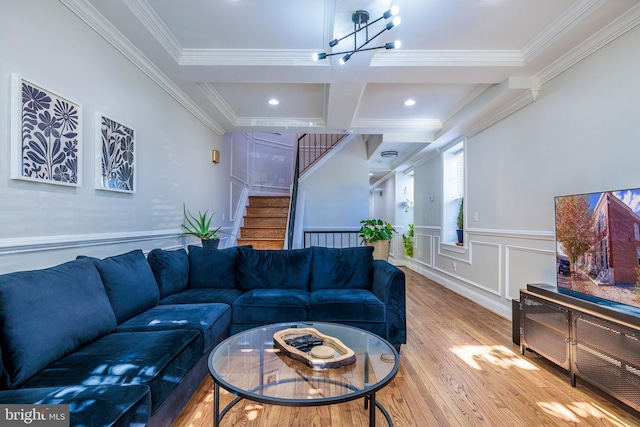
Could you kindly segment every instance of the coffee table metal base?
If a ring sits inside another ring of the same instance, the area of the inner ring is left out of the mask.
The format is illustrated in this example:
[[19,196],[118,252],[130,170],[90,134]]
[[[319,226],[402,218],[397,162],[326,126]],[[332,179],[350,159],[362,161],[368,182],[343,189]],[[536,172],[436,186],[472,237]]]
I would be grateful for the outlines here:
[[[234,407],[239,402],[244,399],[251,400],[256,400],[243,396],[239,396],[234,399],[220,412],[219,400],[220,394],[219,390],[221,386],[214,379],[214,393],[213,426],[218,427],[221,421],[228,411]],[[375,421],[376,417],[375,408],[379,409],[386,419],[389,427],[394,426],[390,416],[382,404],[375,399],[375,391],[364,396],[364,408],[369,410],[369,427],[375,427]],[[282,401],[276,402],[267,399],[259,402],[273,405],[298,407],[309,406],[322,406],[350,401],[361,397],[360,395],[350,399],[346,397],[337,401],[331,401],[323,403],[310,404],[308,403],[303,404],[289,403]],[[292,382],[303,382],[304,380],[297,378],[266,384],[250,390],[252,392],[280,384]],[[339,385],[352,390],[359,391],[350,384],[331,380],[324,380],[323,382]],[[371,405],[370,402],[375,402],[375,405]]]

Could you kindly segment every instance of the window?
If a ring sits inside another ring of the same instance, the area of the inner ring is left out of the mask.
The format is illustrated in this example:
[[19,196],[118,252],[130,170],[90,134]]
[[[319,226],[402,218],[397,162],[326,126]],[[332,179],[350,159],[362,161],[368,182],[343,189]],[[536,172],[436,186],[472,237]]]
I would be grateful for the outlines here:
[[634,226],[635,240],[640,240],[640,231],[639,227],[637,223],[634,223]]
[[458,215],[461,203],[465,194],[465,168],[464,141],[459,141],[443,151],[442,161],[443,163],[443,215],[442,234],[443,242],[450,243],[454,243],[458,241],[456,232]]

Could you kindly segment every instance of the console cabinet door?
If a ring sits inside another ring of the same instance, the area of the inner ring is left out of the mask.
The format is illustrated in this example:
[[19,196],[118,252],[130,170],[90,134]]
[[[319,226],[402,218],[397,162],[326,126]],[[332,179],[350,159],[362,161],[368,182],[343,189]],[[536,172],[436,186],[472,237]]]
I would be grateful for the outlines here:
[[525,349],[530,349],[567,370],[570,370],[570,313],[568,309],[548,301],[521,292],[522,320],[521,350],[524,355]]
[[573,312],[573,339],[572,372],[579,377],[608,392],[637,410],[640,405],[640,342],[637,331],[615,323],[583,313]]

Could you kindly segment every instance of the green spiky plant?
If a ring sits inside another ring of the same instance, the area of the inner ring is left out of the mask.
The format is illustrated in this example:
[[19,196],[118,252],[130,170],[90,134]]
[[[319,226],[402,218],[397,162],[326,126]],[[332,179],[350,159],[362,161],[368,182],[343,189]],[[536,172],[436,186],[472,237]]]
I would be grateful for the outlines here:
[[212,229],[211,224],[213,217],[216,213],[208,214],[208,210],[203,213],[198,212],[197,216],[190,213],[188,209],[183,204],[184,218],[184,222],[182,226],[183,231],[182,236],[190,235],[205,240],[219,240],[218,233],[222,227],[219,227]]

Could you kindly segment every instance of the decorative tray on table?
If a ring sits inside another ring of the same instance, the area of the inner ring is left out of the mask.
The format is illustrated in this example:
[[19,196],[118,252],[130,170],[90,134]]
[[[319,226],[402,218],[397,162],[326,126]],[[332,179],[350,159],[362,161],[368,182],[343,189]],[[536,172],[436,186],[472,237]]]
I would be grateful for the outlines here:
[[335,368],[348,365],[354,363],[356,359],[355,353],[338,339],[322,334],[314,328],[289,328],[273,333],[274,344],[281,352],[287,356],[304,363],[315,369]]

